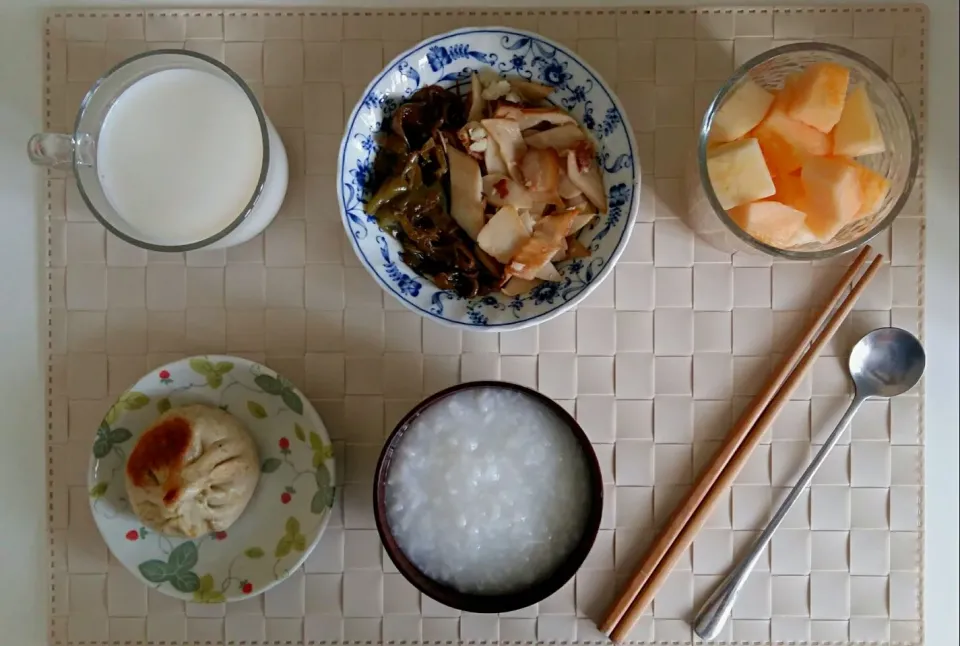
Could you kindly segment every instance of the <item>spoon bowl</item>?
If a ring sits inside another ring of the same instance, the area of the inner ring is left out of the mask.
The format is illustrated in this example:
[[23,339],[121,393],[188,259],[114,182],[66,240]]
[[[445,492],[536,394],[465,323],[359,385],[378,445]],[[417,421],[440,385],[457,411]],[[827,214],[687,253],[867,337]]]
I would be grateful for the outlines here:
[[901,328],[887,327],[873,330],[858,341],[851,352],[849,360],[849,369],[858,397],[864,398],[875,397],[892,397],[902,394],[915,386],[922,376],[925,366],[925,353],[919,339]]

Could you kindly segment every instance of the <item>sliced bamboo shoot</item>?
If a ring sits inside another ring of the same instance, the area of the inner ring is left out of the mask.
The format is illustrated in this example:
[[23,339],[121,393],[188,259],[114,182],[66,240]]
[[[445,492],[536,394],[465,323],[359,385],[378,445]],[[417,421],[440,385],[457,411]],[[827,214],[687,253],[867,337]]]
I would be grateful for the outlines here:
[[471,239],[476,240],[478,235],[484,224],[484,212],[482,200],[482,180],[479,164],[470,156],[451,146],[447,150],[450,178],[450,214],[457,223],[464,229]]
[[583,141],[587,138],[580,127],[575,124],[565,124],[543,131],[535,132],[524,137],[525,141],[529,147],[538,149],[547,148],[552,148],[561,153],[572,148],[578,141]]
[[503,286],[502,291],[505,296],[516,296],[527,293],[535,287],[543,282],[538,279],[528,280],[520,278],[514,276]]
[[530,235],[519,216],[516,208],[511,206],[504,206],[486,224],[480,232],[477,238],[477,243],[480,248],[501,263],[508,263],[520,247],[529,239]]
[[506,175],[500,174],[490,174],[483,177],[483,193],[491,204],[497,207],[501,207],[509,205],[519,208],[529,209],[533,207],[534,200],[530,192],[523,186]]
[[598,167],[595,161],[591,161],[586,168],[581,168],[576,155],[573,151],[567,151],[567,175],[573,184],[577,186],[597,209],[602,212],[606,212],[607,208],[606,194]]
[[489,136],[496,142],[501,156],[511,177],[522,184],[523,178],[519,168],[519,163],[528,149],[524,142],[517,122],[509,119],[494,118],[496,119],[485,119],[481,121]]

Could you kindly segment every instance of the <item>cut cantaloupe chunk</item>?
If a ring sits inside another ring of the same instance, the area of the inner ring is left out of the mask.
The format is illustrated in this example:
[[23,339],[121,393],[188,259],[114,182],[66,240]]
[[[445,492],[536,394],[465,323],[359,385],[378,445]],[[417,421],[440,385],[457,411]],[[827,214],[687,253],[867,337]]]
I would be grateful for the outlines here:
[[776,190],[759,145],[756,139],[750,138],[721,145],[710,150],[707,160],[707,169],[713,189],[722,207],[728,209],[773,195]]
[[851,159],[838,158],[846,162],[856,173],[857,178],[861,193],[861,207],[855,215],[855,219],[871,215],[880,209],[889,191],[891,184],[886,177],[867,167]]
[[858,172],[847,159],[827,157],[811,157],[802,166],[801,176],[808,206],[806,224],[814,235],[823,243],[832,239],[841,228],[856,218],[862,206],[862,200]]
[[817,244],[821,241],[814,235],[805,222],[794,235],[790,246],[795,248],[802,245],[811,244]]
[[833,131],[833,154],[855,157],[862,155],[881,153],[886,149],[881,129],[871,101],[863,84],[856,86],[847,98],[839,121]]
[[806,199],[806,192],[803,185],[803,182],[799,174],[786,174],[773,177],[773,179],[776,190],[775,194],[771,199],[791,207],[798,210],[806,212],[809,208]]
[[783,85],[779,91],[774,92],[775,98],[771,106],[770,111],[777,109],[781,111],[786,112],[792,101],[795,93],[795,89],[801,76],[801,72],[796,72],[786,76],[783,81]]
[[787,112],[789,116],[815,128],[823,133],[829,133],[840,120],[846,99],[850,73],[848,68],[833,62],[820,62],[809,65],[796,80],[791,89],[791,94]]
[[729,142],[744,136],[751,130],[763,119],[774,100],[774,95],[769,92],[753,81],[747,78],[724,102],[716,114],[712,123],[710,133],[711,139],[717,142]]
[[827,136],[813,128],[791,118],[781,111],[771,111],[763,122],[751,133],[758,141],[773,174],[778,175],[791,173],[799,169],[808,157],[825,155],[830,153],[830,142]]
[[763,200],[737,206],[729,211],[730,215],[739,226],[756,239],[775,247],[785,247],[792,246],[798,233],[804,225],[806,213],[776,201]]
[[808,157],[827,155],[831,150],[831,143],[828,136],[816,129],[789,116],[787,112],[797,81],[797,74],[786,79],[784,87],[777,95],[766,116],[750,135],[758,139],[768,165],[773,175],[782,175],[791,173],[799,169]]

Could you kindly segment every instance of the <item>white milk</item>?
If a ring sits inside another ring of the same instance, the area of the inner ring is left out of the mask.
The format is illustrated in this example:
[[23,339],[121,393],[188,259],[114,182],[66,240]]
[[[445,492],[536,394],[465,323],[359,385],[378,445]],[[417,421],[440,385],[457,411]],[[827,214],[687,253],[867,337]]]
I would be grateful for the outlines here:
[[[237,85],[213,74],[192,69],[169,69],[150,74],[126,89],[111,107],[104,120],[97,146],[98,175],[107,199],[132,230],[133,236],[158,245],[177,245],[200,241],[224,229],[240,214],[253,196],[261,170],[264,150],[260,125],[251,101]],[[213,246],[226,246],[244,241],[262,230],[276,214],[286,188],[287,168],[285,153],[274,129],[268,122],[270,138],[270,170],[267,185],[254,212],[240,228]]]

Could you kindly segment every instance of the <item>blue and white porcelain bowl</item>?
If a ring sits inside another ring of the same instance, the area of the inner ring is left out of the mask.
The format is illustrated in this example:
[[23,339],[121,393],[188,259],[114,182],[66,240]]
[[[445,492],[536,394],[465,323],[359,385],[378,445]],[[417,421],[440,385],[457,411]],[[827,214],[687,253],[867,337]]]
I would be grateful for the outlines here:
[[[628,241],[639,205],[640,169],[635,140],[623,108],[612,89],[577,54],[537,34],[506,28],[466,28],[428,39],[394,59],[367,88],[350,116],[338,158],[338,195],[346,233],[361,261],[383,288],[410,309],[440,323],[481,331],[504,331],[539,324],[571,308],[584,299],[609,274]],[[472,71],[487,68],[556,87],[549,99],[571,113],[596,139],[610,210],[579,233],[579,239],[591,252],[591,257],[566,261],[557,265],[564,281],[542,283],[527,293],[512,298],[499,293],[469,300],[440,288],[402,263],[399,242],[380,229],[375,219],[363,211],[377,148],[376,136],[395,108],[418,89],[433,83],[447,88],[468,79]]]

